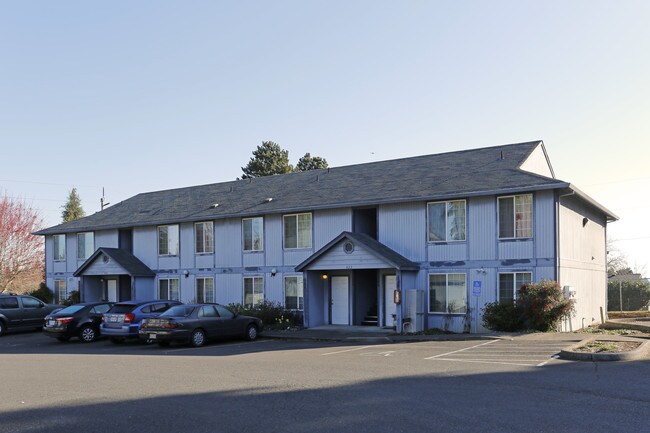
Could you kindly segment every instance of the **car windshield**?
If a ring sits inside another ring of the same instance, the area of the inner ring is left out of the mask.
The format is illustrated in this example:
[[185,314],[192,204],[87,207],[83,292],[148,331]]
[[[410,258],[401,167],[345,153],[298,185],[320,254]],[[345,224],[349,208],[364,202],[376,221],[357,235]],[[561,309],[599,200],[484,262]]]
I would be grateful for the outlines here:
[[84,305],[72,305],[58,311],[57,310],[57,314],[71,315],[77,312],[85,307]]
[[174,306],[160,315],[162,318],[163,316],[170,317],[186,317],[190,315],[194,309],[194,307],[181,305],[179,306]]

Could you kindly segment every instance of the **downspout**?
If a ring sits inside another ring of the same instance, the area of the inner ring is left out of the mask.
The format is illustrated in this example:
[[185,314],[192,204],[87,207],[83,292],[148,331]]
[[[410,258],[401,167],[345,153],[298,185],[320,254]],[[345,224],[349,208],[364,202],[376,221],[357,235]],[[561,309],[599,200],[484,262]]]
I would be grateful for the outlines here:
[[[556,232],[555,233],[555,242],[556,252],[555,256],[556,262],[556,282],[560,285],[561,278],[560,245],[560,207],[562,198],[575,195],[575,191],[571,191],[570,193],[558,195],[556,202],[555,217]],[[571,320],[570,318],[565,320],[565,332],[566,330],[566,320],[568,320],[569,324],[569,328],[571,328]]]

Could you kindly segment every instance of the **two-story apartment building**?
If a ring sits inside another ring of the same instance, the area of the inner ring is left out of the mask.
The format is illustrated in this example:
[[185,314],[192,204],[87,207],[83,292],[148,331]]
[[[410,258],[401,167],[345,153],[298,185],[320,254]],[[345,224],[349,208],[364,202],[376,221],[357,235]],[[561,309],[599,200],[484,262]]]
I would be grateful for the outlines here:
[[328,324],[393,326],[413,330],[435,327],[457,331],[482,332],[480,309],[488,302],[514,300],[517,288],[528,281],[556,279],[577,302],[577,315],[565,324],[566,330],[595,322],[606,301],[606,225],[617,217],[569,183],[556,179],[542,141],[523,143],[347,166],[139,194],[88,217],[37,232],[45,237],[47,283],[61,299],[72,290],[80,290],[83,301],[161,298],[225,303],[270,300],[303,312],[306,327]]

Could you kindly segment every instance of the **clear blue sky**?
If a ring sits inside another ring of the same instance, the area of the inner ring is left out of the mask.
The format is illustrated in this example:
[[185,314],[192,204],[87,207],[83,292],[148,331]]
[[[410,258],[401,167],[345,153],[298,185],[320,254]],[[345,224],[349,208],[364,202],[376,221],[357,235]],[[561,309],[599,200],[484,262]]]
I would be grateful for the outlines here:
[[334,166],[539,139],[544,140],[558,177],[576,184],[622,218],[608,230],[630,262],[650,274],[650,238],[648,192],[650,188],[650,2],[645,1],[229,1],[156,1],[129,2],[45,1],[5,1],[0,8],[0,192],[22,198],[42,211],[48,226],[60,222],[60,209],[71,186],[77,186],[87,213],[98,211],[102,186],[109,201],[116,202],[141,192],[230,180],[240,175],[254,148],[264,140],[274,140],[289,151],[293,163],[306,152],[325,157]]

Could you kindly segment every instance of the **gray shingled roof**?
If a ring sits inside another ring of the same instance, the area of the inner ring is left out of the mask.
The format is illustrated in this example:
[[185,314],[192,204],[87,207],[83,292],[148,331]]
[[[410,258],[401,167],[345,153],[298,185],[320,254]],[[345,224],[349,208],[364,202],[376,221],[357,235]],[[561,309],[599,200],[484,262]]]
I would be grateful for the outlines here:
[[125,270],[129,275],[137,277],[154,277],[155,273],[139,259],[125,250],[114,248],[99,247],[75,272],[73,276],[77,277],[83,275],[84,270],[102,254],[105,254],[111,258]]
[[343,232],[342,233],[301,263],[294,268],[298,272],[302,272],[308,266],[315,261],[343,239],[349,239],[362,245],[368,249],[374,255],[399,270],[420,270],[419,264],[411,261],[375,239],[363,233]]
[[523,171],[517,168],[542,141],[523,143],[437,154],[294,173],[138,194],[105,210],[75,221],[61,224],[36,233],[42,235],[173,223],[288,212],[363,205],[466,197],[480,195],[568,187],[568,183]]

